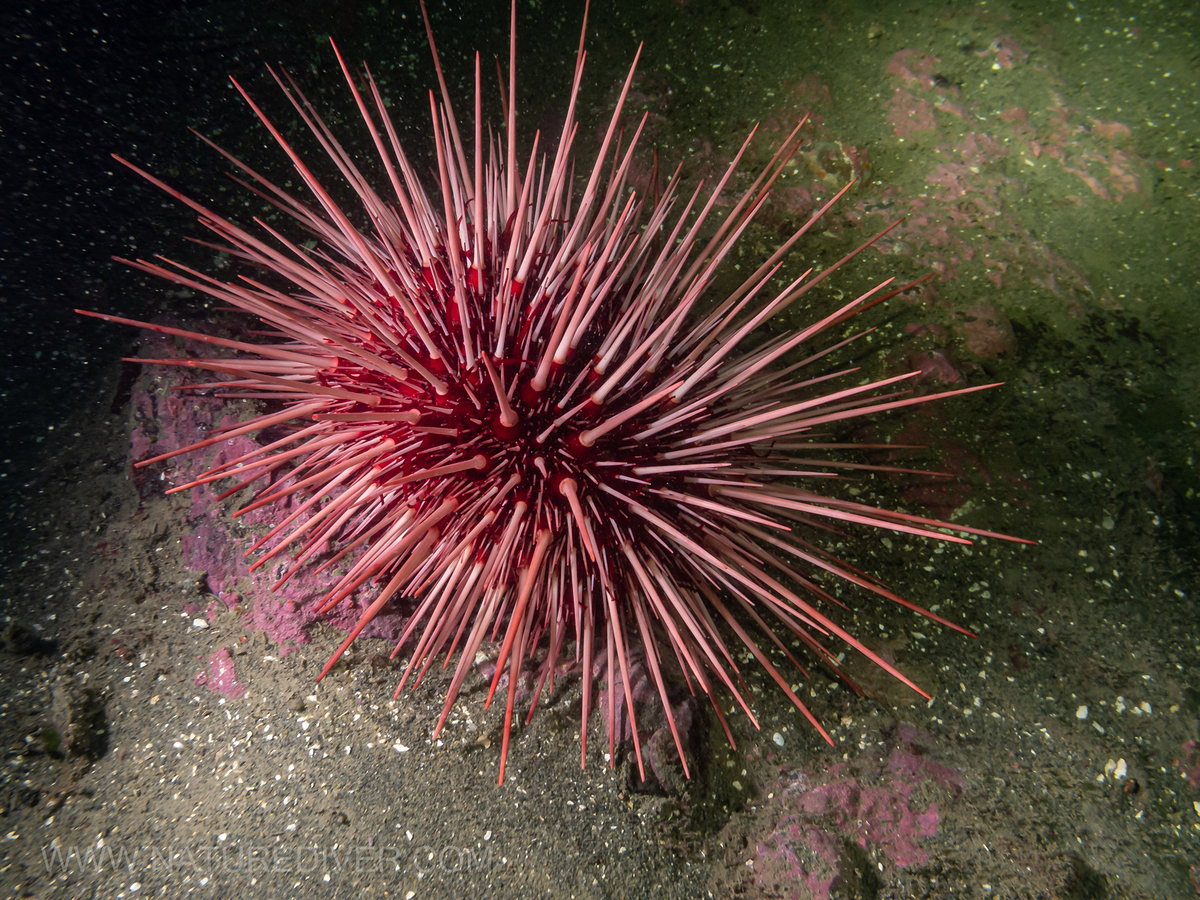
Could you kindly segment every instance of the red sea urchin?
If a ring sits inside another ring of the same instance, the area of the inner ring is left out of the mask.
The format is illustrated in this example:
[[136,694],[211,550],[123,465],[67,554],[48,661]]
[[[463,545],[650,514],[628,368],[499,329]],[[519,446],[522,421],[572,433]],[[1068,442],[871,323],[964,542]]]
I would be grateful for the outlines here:
[[[726,635],[735,635],[827,741],[828,736],[745,628],[756,628],[788,657],[792,656],[766,619],[768,611],[819,658],[835,661],[821,639],[834,635],[918,692],[918,687],[820,611],[834,601],[820,583],[831,576],[898,602],[948,626],[802,538],[797,531],[855,524],[967,544],[944,523],[822,495],[803,485],[828,478],[832,467],[871,468],[824,457],[849,447],[818,433],[824,426],[982,388],[911,397],[898,386],[916,372],[865,384],[814,365],[843,344],[805,351],[819,335],[888,295],[886,281],[804,329],[741,349],[751,332],[793,303],[875,239],[819,274],[810,271],[770,296],[783,257],[829,206],[821,210],[731,295],[713,300],[705,292],[797,146],[799,125],[766,170],[721,218],[712,212],[738,166],[740,152],[711,191],[679,195],[679,171],[653,201],[631,188],[629,172],[641,127],[622,149],[618,125],[633,66],[585,184],[574,177],[575,110],[585,58],[582,36],[566,118],[553,156],[539,156],[540,133],[523,171],[517,162],[515,104],[508,102],[502,143],[481,127],[478,55],[473,146],[462,141],[430,32],[441,97],[430,94],[438,189],[429,194],[406,157],[370,73],[362,85],[337,56],[389,182],[387,199],[376,192],[290,77],[274,77],[363,206],[371,227],[360,231],[245,90],[235,86],[289,158],[317,204],[308,205],[207,140],[242,172],[242,183],[297,223],[312,241],[301,244],[257,218],[258,237],[124,160],[120,161],[197,212],[229,254],[290,284],[286,291],[246,276],[227,284],[176,262],[125,262],[236,307],[271,328],[268,340],[236,341],[94,313],[88,314],[233,351],[217,357],[139,361],[209,370],[223,379],[195,386],[268,403],[268,411],[191,446],[137,463],[143,466],[271,427],[288,433],[182,487],[236,477],[230,492],[265,481],[243,512],[295,497],[306,498],[252,548],[273,544],[256,567],[290,549],[296,556],[280,583],[311,562],[347,566],[321,611],[365,597],[358,622],[322,671],[322,678],[380,610],[403,597],[416,605],[395,651],[416,640],[398,691],[440,656],[459,656],[436,737],[485,638],[501,642],[488,699],[509,673],[499,780],[503,782],[518,675],[542,645],[530,715],[569,638],[582,672],[582,757],[585,753],[595,655],[607,655],[610,751],[618,681],[632,719],[629,669],[639,656],[666,707],[663,655],[673,655],[690,687],[706,693],[732,742],[715,693],[722,685],[753,720]],[[506,97],[515,97],[515,5]]]

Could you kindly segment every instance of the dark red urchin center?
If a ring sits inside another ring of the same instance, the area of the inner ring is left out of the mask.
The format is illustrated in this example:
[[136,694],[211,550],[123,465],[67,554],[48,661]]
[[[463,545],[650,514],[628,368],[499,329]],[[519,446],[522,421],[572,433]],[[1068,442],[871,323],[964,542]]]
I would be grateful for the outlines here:
[[[395,423],[385,433],[396,445],[392,466],[381,473],[381,483],[395,474],[402,478],[457,462],[474,463],[452,476],[465,481],[476,496],[515,479],[519,488],[505,502],[505,506],[531,501],[538,514],[532,528],[561,530],[573,513],[562,488],[564,481],[573,481],[581,503],[590,503],[613,523],[628,526],[628,513],[599,487],[604,484],[623,480],[625,493],[641,496],[648,483],[630,473],[653,459],[661,446],[659,439],[637,443],[629,437],[637,430],[636,422],[625,423],[590,442],[587,433],[601,425],[612,411],[589,397],[577,402],[570,416],[555,399],[557,387],[579,381],[594,383],[599,376],[592,370],[579,379],[577,367],[559,366],[548,388],[538,392],[527,378],[508,390],[508,415],[495,394],[482,364],[465,373],[444,376],[448,392],[440,397],[432,389],[415,390],[412,382],[387,383],[387,379],[339,361],[324,382],[358,392],[382,388],[381,393],[405,395],[406,402],[368,407],[359,403],[353,411],[368,420],[378,416],[410,411],[419,415],[418,423]],[[504,525],[499,520],[487,530],[495,538]],[[516,368],[520,363],[510,363],[497,369]],[[422,493],[414,486],[411,493],[417,497]]]

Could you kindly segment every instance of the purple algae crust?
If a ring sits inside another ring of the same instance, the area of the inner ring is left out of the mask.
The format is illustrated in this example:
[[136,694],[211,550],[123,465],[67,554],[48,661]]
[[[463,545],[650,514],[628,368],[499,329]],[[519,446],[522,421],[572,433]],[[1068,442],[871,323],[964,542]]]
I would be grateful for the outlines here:
[[[234,520],[218,497],[232,485],[228,479],[189,488],[180,531],[181,558],[187,567],[203,574],[210,601],[201,605],[189,604],[189,610],[202,611],[210,623],[231,608],[240,612],[246,629],[264,632],[281,657],[310,642],[308,628],[318,621],[346,631],[359,619],[358,605],[370,602],[371,588],[358,592],[367,596],[344,600],[328,614],[317,615],[318,604],[339,579],[336,567],[315,573],[315,566],[306,566],[277,590],[271,589],[292,563],[285,553],[253,572],[250,565],[273,545],[269,543],[248,557],[244,554],[265,531],[295,510],[295,499],[254,510]],[[208,438],[216,429],[235,427],[239,420],[226,413],[227,401],[197,393],[181,393],[173,389],[187,383],[187,370],[159,368],[136,384],[134,396],[134,427],[131,434],[131,457],[135,462],[173,451]],[[134,471],[144,503],[162,496],[160,479],[173,486],[200,478],[210,467],[251,452],[259,445],[254,435],[244,435]],[[379,615],[363,632],[364,636],[395,640],[400,634],[403,616],[394,612]],[[177,341],[150,334],[141,348],[146,357],[164,357],[178,354]],[[194,342],[182,341],[188,355],[200,356],[207,349]],[[215,690],[211,659],[208,668],[197,675]]]
[[931,855],[921,844],[936,834],[940,820],[937,798],[953,799],[963,792],[964,782],[961,771],[933,759],[926,750],[936,744],[934,737],[912,726],[899,725],[889,747],[878,753],[871,751],[847,763],[839,763],[820,773],[794,771],[785,773],[772,792],[769,833],[757,840],[754,857],[755,883],[764,896],[827,900],[838,886],[858,879],[849,849],[853,843],[876,862],[885,860],[899,869],[924,864]]

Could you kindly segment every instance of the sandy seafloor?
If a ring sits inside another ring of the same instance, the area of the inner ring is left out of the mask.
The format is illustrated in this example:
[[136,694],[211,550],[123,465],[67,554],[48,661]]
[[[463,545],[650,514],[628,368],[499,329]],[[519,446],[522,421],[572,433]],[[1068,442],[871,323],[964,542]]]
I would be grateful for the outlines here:
[[[497,787],[499,710],[484,710],[484,675],[472,676],[441,740],[430,742],[446,680],[440,673],[391,700],[398,672],[382,641],[364,640],[325,683],[313,679],[341,635],[329,625],[293,628],[302,596],[285,608],[236,560],[262,522],[234,524],[229,506],[163,492],[181,469],[131,470],[134,454],[207,416],[199,402],[169,415],[163,372],[118,363],[142,338],[73,316],[74,306],[224,329],[236,324],[198,299],[127,272],[108,256],[170,252],[212,272],[224,261],[183,239],[198,232],[190,217],[110,162],[118,151],[245,219],[256,212],[222,177],[222,163],[186,132],[191,125],[284,179],[286,173],[223,81],[232,72],[293,127],[261,69],[279,59],[343,128],[353,119],[325,40],[330,34],[379,76],[409,146],[425,148],[429,70],[419,20],[411,4],[17,4],[5,8],[0,86],[0,309],[3,313],[2,617],[0,886],[13,897],[1180,898],[1200,896],[1200,610],[1200,91],[1199,14],[1191,4],[1067,3],[828,4],[683,2],[594,8],[579,146],[589,147],[639,40],[647,42],[629,112],[648,112],[647,140],[690,180],[721,171],[755,121],[764,123],[739,175],[743,187],[803,111],[815,113],[804,149],[745,242],[738,266],[763,260],[839,178],[867,175],[788,269],[825,264],[896,216],[907,220],[806,309],[772,327],[795,328],[846,294],[887,276],[936,278],[870,313],[876,332],[852,360],[873,376],[920,368],[919,390],[1003,380],[1002,388],[877,422],[852,436],[931,445],[904,464],[954,473],[951,481],[864,479],[852,488],[869,499],[1037,540],[1032,548],[986,540],[969,549],[855,533],[839,543],[842,557],[979,635],[973,640],[858,596],[843,620],[930,692],[929,702],[846,660],[868,696],[859,698],[818,669],[803,692],[835,741],[828,747],[749,665],[761,732],[734,714],[735,751],[703,713],[688,732],[696,777],[641,786],[623,746],[610,769],[598,717],[584,770],[579,769],[579,682],[568,676],[514,739],[506,784]],[[522,123],[554,130],[580,22],[574,3],[541,3],[521,9]],[[435,26],[457,97],[470,49],[504,53],[506,24],[493,8],[436,7]]]

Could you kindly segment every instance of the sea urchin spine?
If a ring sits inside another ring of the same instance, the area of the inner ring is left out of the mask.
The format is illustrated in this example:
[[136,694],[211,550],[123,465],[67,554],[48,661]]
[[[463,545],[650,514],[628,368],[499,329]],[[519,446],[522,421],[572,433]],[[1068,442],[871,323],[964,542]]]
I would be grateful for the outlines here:
[[[734,634],[828,742],[829,737],[746,629],[754,628],[790,659],[792,654],[766,620],[772,616],[819,658],[837,664],[823,640],[836,636],[916,691],[921,689],[820,611],[835,601],[821,583],[832,576],[909,607],[951,628],[959,627],[909,603],[801,537],[798,532],[859,524],[963,544],[961,533],[991,534],[849,501],[813,491],[837,469],[872,469],[826,455],[857,446],[830,441],[820,428],[981,388],[912,397],[900,386],[917,372],[866,383],[815,365],[854,337],[816,351],[805,349],[833,326],[895,292],[886,281],[800,331],[742,348],[754,330],[798,300],[875,239],[817,275],[810,270],[774,294],[769,288],[790,249],[838,198],[834,198],[729,296],[713,301],[707,289],[798,145],[799,125],[763,173],[722,217],[715,213],[753,133],[711,191],[681,195],[679,170],[651,203],[629,181],[644,118],[624,148],[619,124],[636,57],[583,187],[574,178],[575,109],[586,55],[581,37],[567,114],[553,155],[539,155],[540,133],[523,169],[517,161],[514,4],[503,141],[482,128],[477,54],[473,146],[464,147],[426,17],[442,97],[429,92],[438,189],[428,193],[404,153],[373,77],[360,81],[337,56],[389,183],[388,199],[378,194],[291,78],[271,73],[362,205],[369,227],[359,230],[241,85],[233,83],[288,157],[317,204],[309,205],[204,138],[243,173],[236,179],[296,222],[311,240],[303,244],[257,218],[258,237],[119,157],[121,162],[197,212],[228,254],[291,284],[285,292],[246,275],[228,284],[171,260],[124,262],[237,307],[270,327],[274,339],[239,341],[94,313],[85,314],[210,344],[225,356],[138,361],[203,369],[222,377],[194,387],[267,402],[267,412],[184,449],[142,461],[143,466],[270,427],[288,434],[173,490],[233,477],[231,492],[265,482],[241,513],[291,498],[306,498],[255,545],[257,569],[289,549],[295,556],[277,586],[310,563],[347,566],[321,610],[365,597],[358,621],[320,675],[325,676],[368,622],[403,596],[415,605],[395,652],[416,639],[400,685],[418,682],[437,656],[457,661],[436,738],[484,639],[501,643],[487,702],[509,674],[499,776],[503,783],[519,670],[530,661],[538,671],[530,716],[570,637],[583,679],[581,759],[585,758],[595,656],[606,656],[610,755],[619,682],[631,720],[630,654],[640,657],[668,710],[663,655],[673,656],[691,689],[705,692],[732,743],[716,692],[722,686],[754,720],[727,636]],[[643,758],[635,722],[632,729],[639,769]]]

